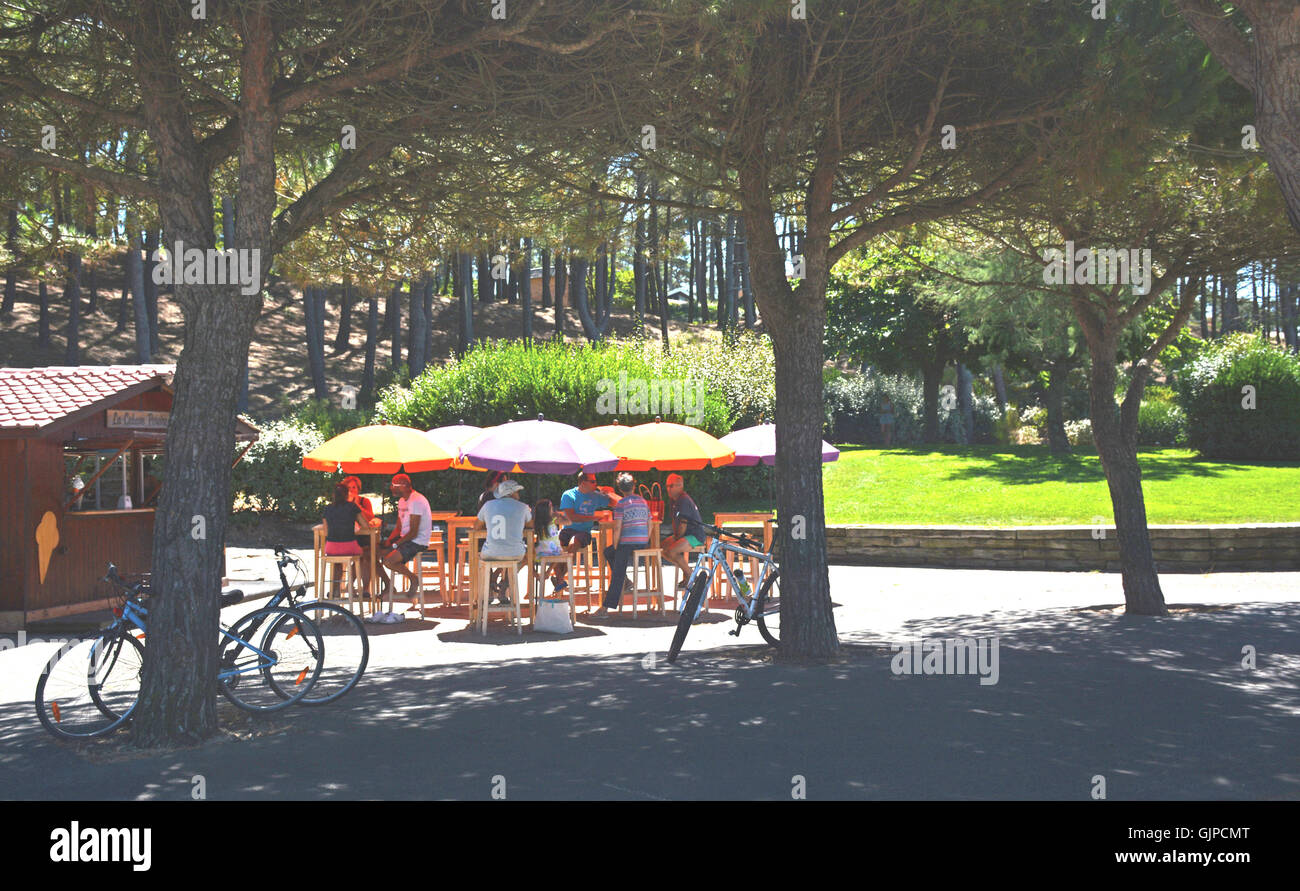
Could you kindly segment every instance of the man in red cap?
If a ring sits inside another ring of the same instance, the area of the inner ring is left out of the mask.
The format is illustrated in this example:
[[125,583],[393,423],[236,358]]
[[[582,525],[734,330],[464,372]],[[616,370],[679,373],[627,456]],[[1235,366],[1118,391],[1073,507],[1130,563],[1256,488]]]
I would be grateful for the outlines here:
[[693,500],[685,491],[683,478],[674,472],[668,476],[666,482],[666,493],[672,508],[669,517],[673,535],[662,542],[661,549],[663,557],[683,571],[683,577],[677,588],[684,589],[691,570],[687,558],[688,551],[692,548],[702,548],[707,534],[698,508]]
[[406,567],[406,563],[428,547],[430,539],[432,520],[430,504],[423,495],[413,490],[410,478],[406,473],[399,473],[392,478],[391,489],[397,500],[398,524],[385,543],[391,549],[383,557],[382,565],[378,570],[384,582],[384,594],[391,596],[392,583],[384,568],[402,573],[410,581],[410,594],[418,593],[421,585],[420,579]]

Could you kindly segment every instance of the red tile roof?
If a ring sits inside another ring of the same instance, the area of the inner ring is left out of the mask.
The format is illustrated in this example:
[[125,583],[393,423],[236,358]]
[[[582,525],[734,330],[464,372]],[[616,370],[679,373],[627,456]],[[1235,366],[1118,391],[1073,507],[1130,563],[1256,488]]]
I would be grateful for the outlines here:
[[0,433],[40,429],[68,415],[107,399],[129,387],[154,378],[168,378],[175,370],[175,365],[120,365],[116,366],[94,366],[19,368],[0,368]]

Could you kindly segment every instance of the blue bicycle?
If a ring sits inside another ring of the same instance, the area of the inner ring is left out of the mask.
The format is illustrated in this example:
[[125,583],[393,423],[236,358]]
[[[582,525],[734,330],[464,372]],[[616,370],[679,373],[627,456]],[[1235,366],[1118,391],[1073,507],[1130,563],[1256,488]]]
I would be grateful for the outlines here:
[[[139,698],[148,615],[148,581],[125,582],[110,562],[106,579],[118,589],[122,601],[114,610],[116,620],[93,639],[65,644],[48,661],[36,686],[35,705],[41,724],[56,737],[79,740],[102,736],[123,726],[130,718]],[[319,627],[298,610],[277,606],[262,608],[221,629],[218,645],[218,690],[237,707],[255,713],[277,711],[305,698],[321,674],[326,649]],[[234,591],[221,595],[221,608],[241,602],[243,593]]]
[[[736,628],[728,633],[738,637],[742,627],[752,621],[756,623],[763,638],[773,647],[779,647],[781,608],[778,565],[770,553],[762,549],[762,545],[745,535],[728,532],[720,527],[705,525],[714,539],[707,551],[700,555],[686,584],[687,594],[679,615],[678,624],[666,658],[669,663],[675,662],[690,628],[704,612],[705,598],[715,576],[720,575],[739,603],[735,613]],[[726,555],[758,561],[758,571],[751,584],[744,580],[743,576],[728,569],[725,559]]]

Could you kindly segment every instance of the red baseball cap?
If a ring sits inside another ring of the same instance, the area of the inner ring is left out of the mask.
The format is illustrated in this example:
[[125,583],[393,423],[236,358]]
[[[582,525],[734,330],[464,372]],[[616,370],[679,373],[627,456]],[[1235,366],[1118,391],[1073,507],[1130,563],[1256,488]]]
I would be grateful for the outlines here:
[[403,483],[407,485],[411,485],[411,479],[406,473],[400,473],[392,477],[391,484]]
[[667,478],[665,482],[665,486],[670,486],[675,483],[684,484],[683,478],[680,474],[672,473]]

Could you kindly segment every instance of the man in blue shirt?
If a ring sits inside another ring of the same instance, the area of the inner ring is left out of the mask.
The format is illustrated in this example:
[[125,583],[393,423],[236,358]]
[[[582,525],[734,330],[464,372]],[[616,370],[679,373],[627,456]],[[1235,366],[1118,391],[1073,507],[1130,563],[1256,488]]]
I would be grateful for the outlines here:
[[[610,509],[612,499],[598,490],[595,474],[579,471],[576,486],[564,492],[560,501],[560,512],[569,522],[559,532],[559,542],[566,552],[573,554],[588,547],[591,543],[596,511]],[[555,585],[557,592],[565,587],[565,567],[558,566]]]
[[618,475],[615,488],[621,497],[613,509],[614,527],[613,544],[604,550],[605,559],[612,569],[610,586],[605,595],[601,608],[591,615],[598,617],[607,616],[610,609],[619,609],[627,569],[636,549],[648,547],[651,517],[648,503],[634,492],[636,479],[627,472]]

